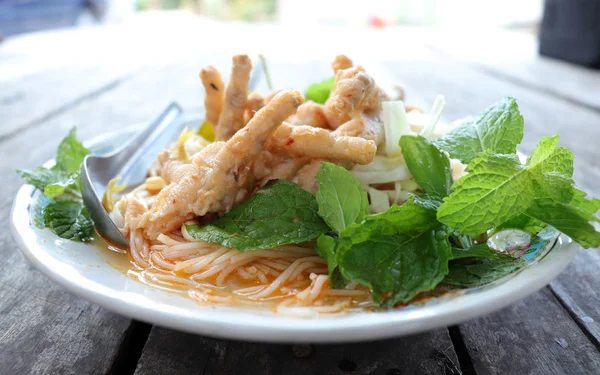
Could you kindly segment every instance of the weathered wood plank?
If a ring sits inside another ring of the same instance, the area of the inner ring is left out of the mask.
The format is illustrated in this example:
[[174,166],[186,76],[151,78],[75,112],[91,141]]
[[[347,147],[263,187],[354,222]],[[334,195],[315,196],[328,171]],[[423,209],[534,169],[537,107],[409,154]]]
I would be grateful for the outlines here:
[[40,125],[47,117],[55,115],[75,105],[80,101],[94,97],[126,80],[137,68],[139,62],[128,59],[123,60],[123,55],[110,54],[111,48],[118,48],[115,37],[109,34],[105,44],[101,42],[103,36],[90,28],[76,33],[62,32],[36,33],[32,35],[21,36],[7,40],[0,50],[0,117],[3,121],[0,130],[0,139],[13,134],[23,127]]
[[574,103],[579,103],[585,106],[600,111],[600,73],[594,70],[539,55],[537,35],[524,32],[514,32],[503,30],[494,32],[477,33],[458,31],[454,32],[440,33],[423,37],[430,46],[447,58],[469,64],[473,67],[517,84],[528,86]]
[[600,249],[582,249],[569,266],[561,275],[550,284],[550,287],[557,297],[570,313],[577,323],[590,333],[590,337],[598,348],[600,348],[600,303],[600,274],[599,270],[600,260]]
[[110,90],[131,76],[131,72],[114,72],[103,70],[99,70],[95,67],[70,67],[70,69],[58,68],[52,71],[47,71],[24,78],[7,82],[0,82],[3,88],[0,97],[0,118],[4,119],[0,132],[0,139],[11,136],[25,127],[41,126],[48,117],[55,116],[61,112],[67,110],[83,100],[88,100]]
[[153,327],[135,374],[140,375],[162,374],[167,368],[170,374],[200,373],[205,374],[231,374],[235,373],[260,374],[340,374],[346,373],[359,374],[460,374],[459,366],[447,330],[438,330],[404,338],[355,344],[325,345],[283,345],[219,340]]
[[[122,343],[126,341],[131,321],[82,300],[64,291],[56,285],[51,283],[29,265],[20,253],[11,237],[8,219],[0,223],[0,253],[2,257],[4,270],[0,275],[0,372],[8,374],[27,373],[61,373],[70,374],[93,373],[105,373],[114,368],[114,360],[122,349]],[[0,216],[8,218],[12,200],[21,182],[14,169],[37,166],[53,155],[58,143],[65,133],[54,131],[51,124],[42,123],[38,129],[27,128],[10,139],[0,142],[0,173],[3,183],[3,188],[0,194]],[[36,111],[34,102],[25,103],[31,94],[49,96],[55,95],[58,100],[52,103],[63,104],[67,96],[76,92],[61,91],[60,85],[65,83],[59,79],[69,76],[67,68],[64,74],[53,74],[46,76],[33,76],[16,81],[15,91],[6,90],[8,80],[3,80],[2,101],[0,108],[3,120],[2,135],[17,129],[14,124],[26,123],[29,115],[37,116],[46,110]],[[75,70],[71,78],[78,79],[86,69]],[[33,90],[31,86],[37,83],[46,92]],[[7,103],[5,95],[20,94],[15,98],[8,98],[13,104]],[[21,111],[14,112],[22,99],[26,105],[21,106]],[[3,75],[10,74],[11,70],[3,69]],[[54,105],[45,105],[41,106],[47,109]],[[86,120],[84,115],[79,121]],[[102,84],[102,80],[94,82]]]
[[459,326],[475,370],[479,375],[492,374],[593,374],[600,373],[600,352],[581,332],[575,323],[547,288],[508,308],[475,320],[470,321]]
[[[0,146],[0,171],[3,186],[0,196],[0,217],[6,218],[0,224],[0,255],[3,260],[3,270],[0,274],[0,374],[22,374],[26,373],[47,374],[62,373],[66,374],[105,373],[112,367],[113,361],[120,349],[121,343],[130,324],[130,320],[108,312],[100,307],[88,303],[64,291],[33,269],[20,253],[11,237],[8,218],[11,200],[21,183],[14,171],[17,165],[32,166],[41,162],[40,154],[45,158],[50,156],[63,134],[47,129],[38,137],[33,134]],[[37,145],[37,152],[30,154],[26,152],[33,144]],[[18,163],[14,155],[18,155]]]

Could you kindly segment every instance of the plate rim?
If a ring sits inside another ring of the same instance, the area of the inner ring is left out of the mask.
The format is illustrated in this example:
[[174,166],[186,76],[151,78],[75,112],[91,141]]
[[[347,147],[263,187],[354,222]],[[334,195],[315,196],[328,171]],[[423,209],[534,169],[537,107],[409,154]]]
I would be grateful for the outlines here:
[[[565,269],[579,250],[579,246],[565,235],[561,233],[552,249],[541,259],[537,260],[506,281],[492,287],[455,297],[430,306],[426,305],[408,309],[400,309],[382,312],[354,313],[334,317],[296,318],[272,315],[260,315],[250,310],[226,311],[215,309],[192,310],[140,297],[137,293],[115,290],[85,277],[81,272],[58,272],[62,263],[45,252],[44,247],[36,242],[37,235],[30,223],[29,208],[36,190],[32,185],[24,185],[18,190],[11,209],[10,225],[13,238],[26,258],[44,275],[70,292],[120,315],[159,326],[214,337],[261,342],[282,343],[318,343],[355,342],[396,337],[427,331],[460,323],[504,308],[540,290]],[[90,145],[105,142],[120,133],[137,129],[139,125],[96,137],[85,143]],[[144,286],[155,290],[152,286]]]

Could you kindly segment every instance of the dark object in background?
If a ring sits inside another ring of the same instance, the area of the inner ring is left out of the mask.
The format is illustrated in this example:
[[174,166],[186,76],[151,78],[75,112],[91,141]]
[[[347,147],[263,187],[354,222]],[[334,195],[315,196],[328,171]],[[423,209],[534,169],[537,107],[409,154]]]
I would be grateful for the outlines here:
[[546,0],[540,33],[540,54],[593,68],[600,69],[600,0]]
[[0,0],[0,34],[6,36],[40,30],[74,26],[82,13],[88,11],[98,20],[102,18],[106,10],[106,0]]

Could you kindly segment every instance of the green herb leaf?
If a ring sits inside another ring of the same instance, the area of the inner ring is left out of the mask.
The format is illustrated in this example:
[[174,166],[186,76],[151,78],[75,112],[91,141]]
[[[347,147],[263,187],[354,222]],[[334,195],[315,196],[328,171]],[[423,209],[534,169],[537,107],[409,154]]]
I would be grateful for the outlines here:
[[333,230],[339,234],[349,225],[361,221],[368,213],[368,200],[367,193],[364,191],[359,182],[351,173],[344,168],[324,161],[316,177],[318,182],[318,189],[316,193],[316,198],[319,208],[318,213]]
[[279,180],[268,184],[257,192],[247,200],[233,209],[227,214],[208,225],[202,226],[194,224],[186,225],[186,229],[193,238],[219,244],[231,248],[235,248],[243,252],[252,250],[267,249],[286,244],[299,243],[311,240],[330,230],[327,224],[319,217],[317,203],[314,197],[294,183],[284,180]]
[[479,244],[466,249],[453,248],[452,253],[452,259],[473,258],[473,257],[480,258],[480,257],[485,258],[494,258],[495,254],[492,252],[487,244]]
[[93,223],[86,209],[81,203],[72,201],[60,201],[50,203],[44,208],[43,217],[44,224],[55,232],[59,237],[71,240],[84,242],[91,241],[93,237],[94,228]]
[[594,198],[588,198],[586,193],[582,191],[577,189],[573,189],[573,198],[570,205],[579,211],[583,215],[592,216],[591,221],[595,221],[600,222],[598,218],[593,216],[600,210],[600,199]]
[[476,120],[469,119],[433,143],[443,151],[448,152],[451,157],[457,159],[466,164],[477,158],[479,154],[487,150],[500,154],[512,154],[516,152],[516,147],[522,140],[524,123],[515,99],[508,97],[486,109]]
[[531,169],[533,173],[542,173],[549,172],[560,173],[572,178],[574,169],[573,164],[574,157],[571,151],[565,148],[556,146],[559,140],[559,136],[556,135],[552,137],[542,137],[542,138],[526,162],[526,166]]
[[534,195],[534,190],[530,175],[520,163],[516,155],[493,155],[487,150],[467,167],[468,174],[459,179],[454,185],[454,192],[445,199],[437,214],[437,219],[442,223],[463,233],[475,236],[501,224],[513,217],[521,214],[531,205]]
[[49,198],[72,199],[80,199],[79,184],[79,177],[78,173],[70,175],[66,172],[56,169],[48,169],[44,167],[39,167],[32,170],[17,170],[17,171],[27,183],[32,185],[44,192],[44,195]]
[[573,161],[574,157],[571,151],[561,147],[557,147],[559,135],[552,137],[543,137],[540,141],[527,161],[526,166],[530,172],[534,186],[535,194],[536,198],[549,198],[557,202],[566,203],[570,202],[573,197]]
[[55,169],[61,170],[70,174],[78,173],[84,157],[88,155],[91,152],[79,142],[76,137],[76,129],[72,128],[66,138],[64,138],[59,146],[57,153]]
[[362,223],[350,225],[342,234],[342,238],[352,238],[354,242],[368,239],[372,235],[393,235],[399,232],[405,233],[410,235],[417,236],[424,232],[437,227],[441,225],[436,219],[436,211],[443,201],[440,198],[435,196],[422,195],[413,196],[401,206],[393,205],[385,212],[379,214],[366,216]]
[[44,190],[44,195],[49,198],[59,199],[63,199],[63,196],[67,196],[71,198],[80,198],[81,196],[79,184],[79,174],[77,173],[67,177],[66,179],[58,181],[54,183],[47,185]]
[[405,135],[400,138],[400,147],[402,148],[405,161],[412,175],[426,193],[444,197],[450,194],[453,181],[449,158],[435,146],[423,137],[417,136]]
[[463,259],[450,262],[449,271],[448,275],[444,278],[443,282],[449,284],[464,287],[474,287],[483,285],[501,278],[514,272],[523,267],[526,263],[522,258],[513,258],[510,256],[502,254],[494,254],[494,258],[479,258]]
[[39,167],[32,170],[21,170],[17,171],[27,183],[34,185],[37,189],[42,190],[47,198],[54,200],[45,206],[41,215],[41,220],[45,226],[51,229],[60,237],[76,241],[88,242],[92,240],[94,231],[93,223],[81,200],[79,177],[79,169],[83,159],[90,152],[76,139],[75,128],[73,128],[60,144],[57,152],[56,165],[51,168]]
[[311,100],[317,103],[324,104],[328,99],[335,82],[335,78],[333,77],[320,82],[310,85],[307,89],[304,96],[305,96],[306,100]]
[[48,169],[44,167],[38,167],[31,170],[17,170],[17,173],[29,184],[35,186],[38,190],[44,191],[46,187],[51,184],[60,183],[58,182],[66,180],[69,178],[69,174],[65,172],[59,170],[53,169]]
[[526,164],[534,184],[535,196],[531,206],[525,212],[526,216],[535,222],[542,222],[552,226],[569,236],[581,245],[587,248],[600,246],[600,235],[589,221],[600,221],[595,215],[600,208],[600,199],[586,199],[585,193],[573,187],[573,181],[571,177],[573,173],[573,155],[571,151],[557,146],[559,136],[542,138]]
[[590,199],[586,199],[584,192],[574,189],[574,199],[569,203],[561,203],[549,198],[537,198],[526,212],[526,215],[540,221],[552,226],[568,236],[585,248],[594,248],[600,246],[600,234],[590,222],[593,221],[600,222],[600,219],[594,215],[600,208],[600,200],[595,198]]
[[494,233],[495,233],[503,229],[520,229],[533,235],[536,235],[547,225],[540,221],[530,217],[525,214],[521,214],[512,218],[506,222],[494,229]]
[[315,249],[318,254],[325,259],[328,265],[329,278],[331,286],[338,289],[343,288],[347,282],[341,274],[339,270],[336,255],[336,251],[339,244],[339,237],[334,237],[327,235],[322,235],[317,239]]
[[384,306],[392,306],[399,301],[406,302],[422,291],[429,290],[435,287],[447,273],[447,263],[452,255],[447,231],[435,228],[441,226],[435,219],[435,212],[441,202],[440,198],[429,196],[414,196],[402,206],[393,205],[386,213],[368,216],[361,224],[350,225],[341,235],[341,241],[337,253],[337,261],[341,272],[348,280],[352,280],[373,288],[375,301],[381,302],[381,294],[390,293],[385,302]]
[[343,242],[338,251],[338,261],[341,272],[347,279],[356,281],[373,289],[375,302],[382,302],[382,294],[391,293],[383,302],[383,306],[392,307],[398,302],[406,303],[420,292],[433,289],[438,283],[442,281],[448,272],[448,261],[452,256],[452,250],[445,230],[429,230],[415,237],[402,233],[391,235],[374,235],[363,241],[344,247]]

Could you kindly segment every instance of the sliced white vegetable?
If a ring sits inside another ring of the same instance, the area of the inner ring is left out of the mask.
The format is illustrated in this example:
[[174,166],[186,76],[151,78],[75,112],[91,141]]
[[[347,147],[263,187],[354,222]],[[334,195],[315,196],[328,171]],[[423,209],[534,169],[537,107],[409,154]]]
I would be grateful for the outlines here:
[[423,113],[418,110],[413,110],[407,113],[407,119],[409,123],[410,127],[413,132],[419,133],[423,130],[425,126],[429,121],[430,115]]
[[412,192],[416,191],[420,186],[419,185],[416,181],[409,179],[404,179],[406,180],[398,181],[400,183],[402,191]]
[[431,111],[429,121],[423,130],[420,135],[427,139],[429,139],[433,133],[434,130],[437,123],[438,122],[442,112],[445,105],[445,99],[443,95],[438,95],[435,100]]
[[393,202],[398,202],[402,193],[402,185],[400,181],[396,181],[394,185],[395,189],[394,188],[395,194],[393,200]]
[[393,202],[393,203],[400,204],[405,202],[414,194],[405,191],[387,190],[379,190],[380,192],[385,193],[389,200]]
[[374,171],[358,171],[352,170],[353,175],[363,184],[377,184],[393,182],[399,180],[407,179],[411,176],[406,166],[399,166],[395,168],[390,170]]
[[404,158],[402,156],[394,157],[390,157],[379,155],[375,155],[372,162],[366,165],[356,165],[352,171],[366,172],[373,171],[383,171],[393,169],[399,166],[406,165]]
[[400,136],[412,134],[408,121],[404,105],[402,101],[389,102],[382,102],[385,137],[385,153],[389,156],[397,156],[401,155],[401,149],[399,145]]
[[370,203],[369,208],[371,213],[379,213],[387,211],[390,207],[389,198],[388,194],[385,193],[374,188],[369,187],[368,192],[370,199]]

